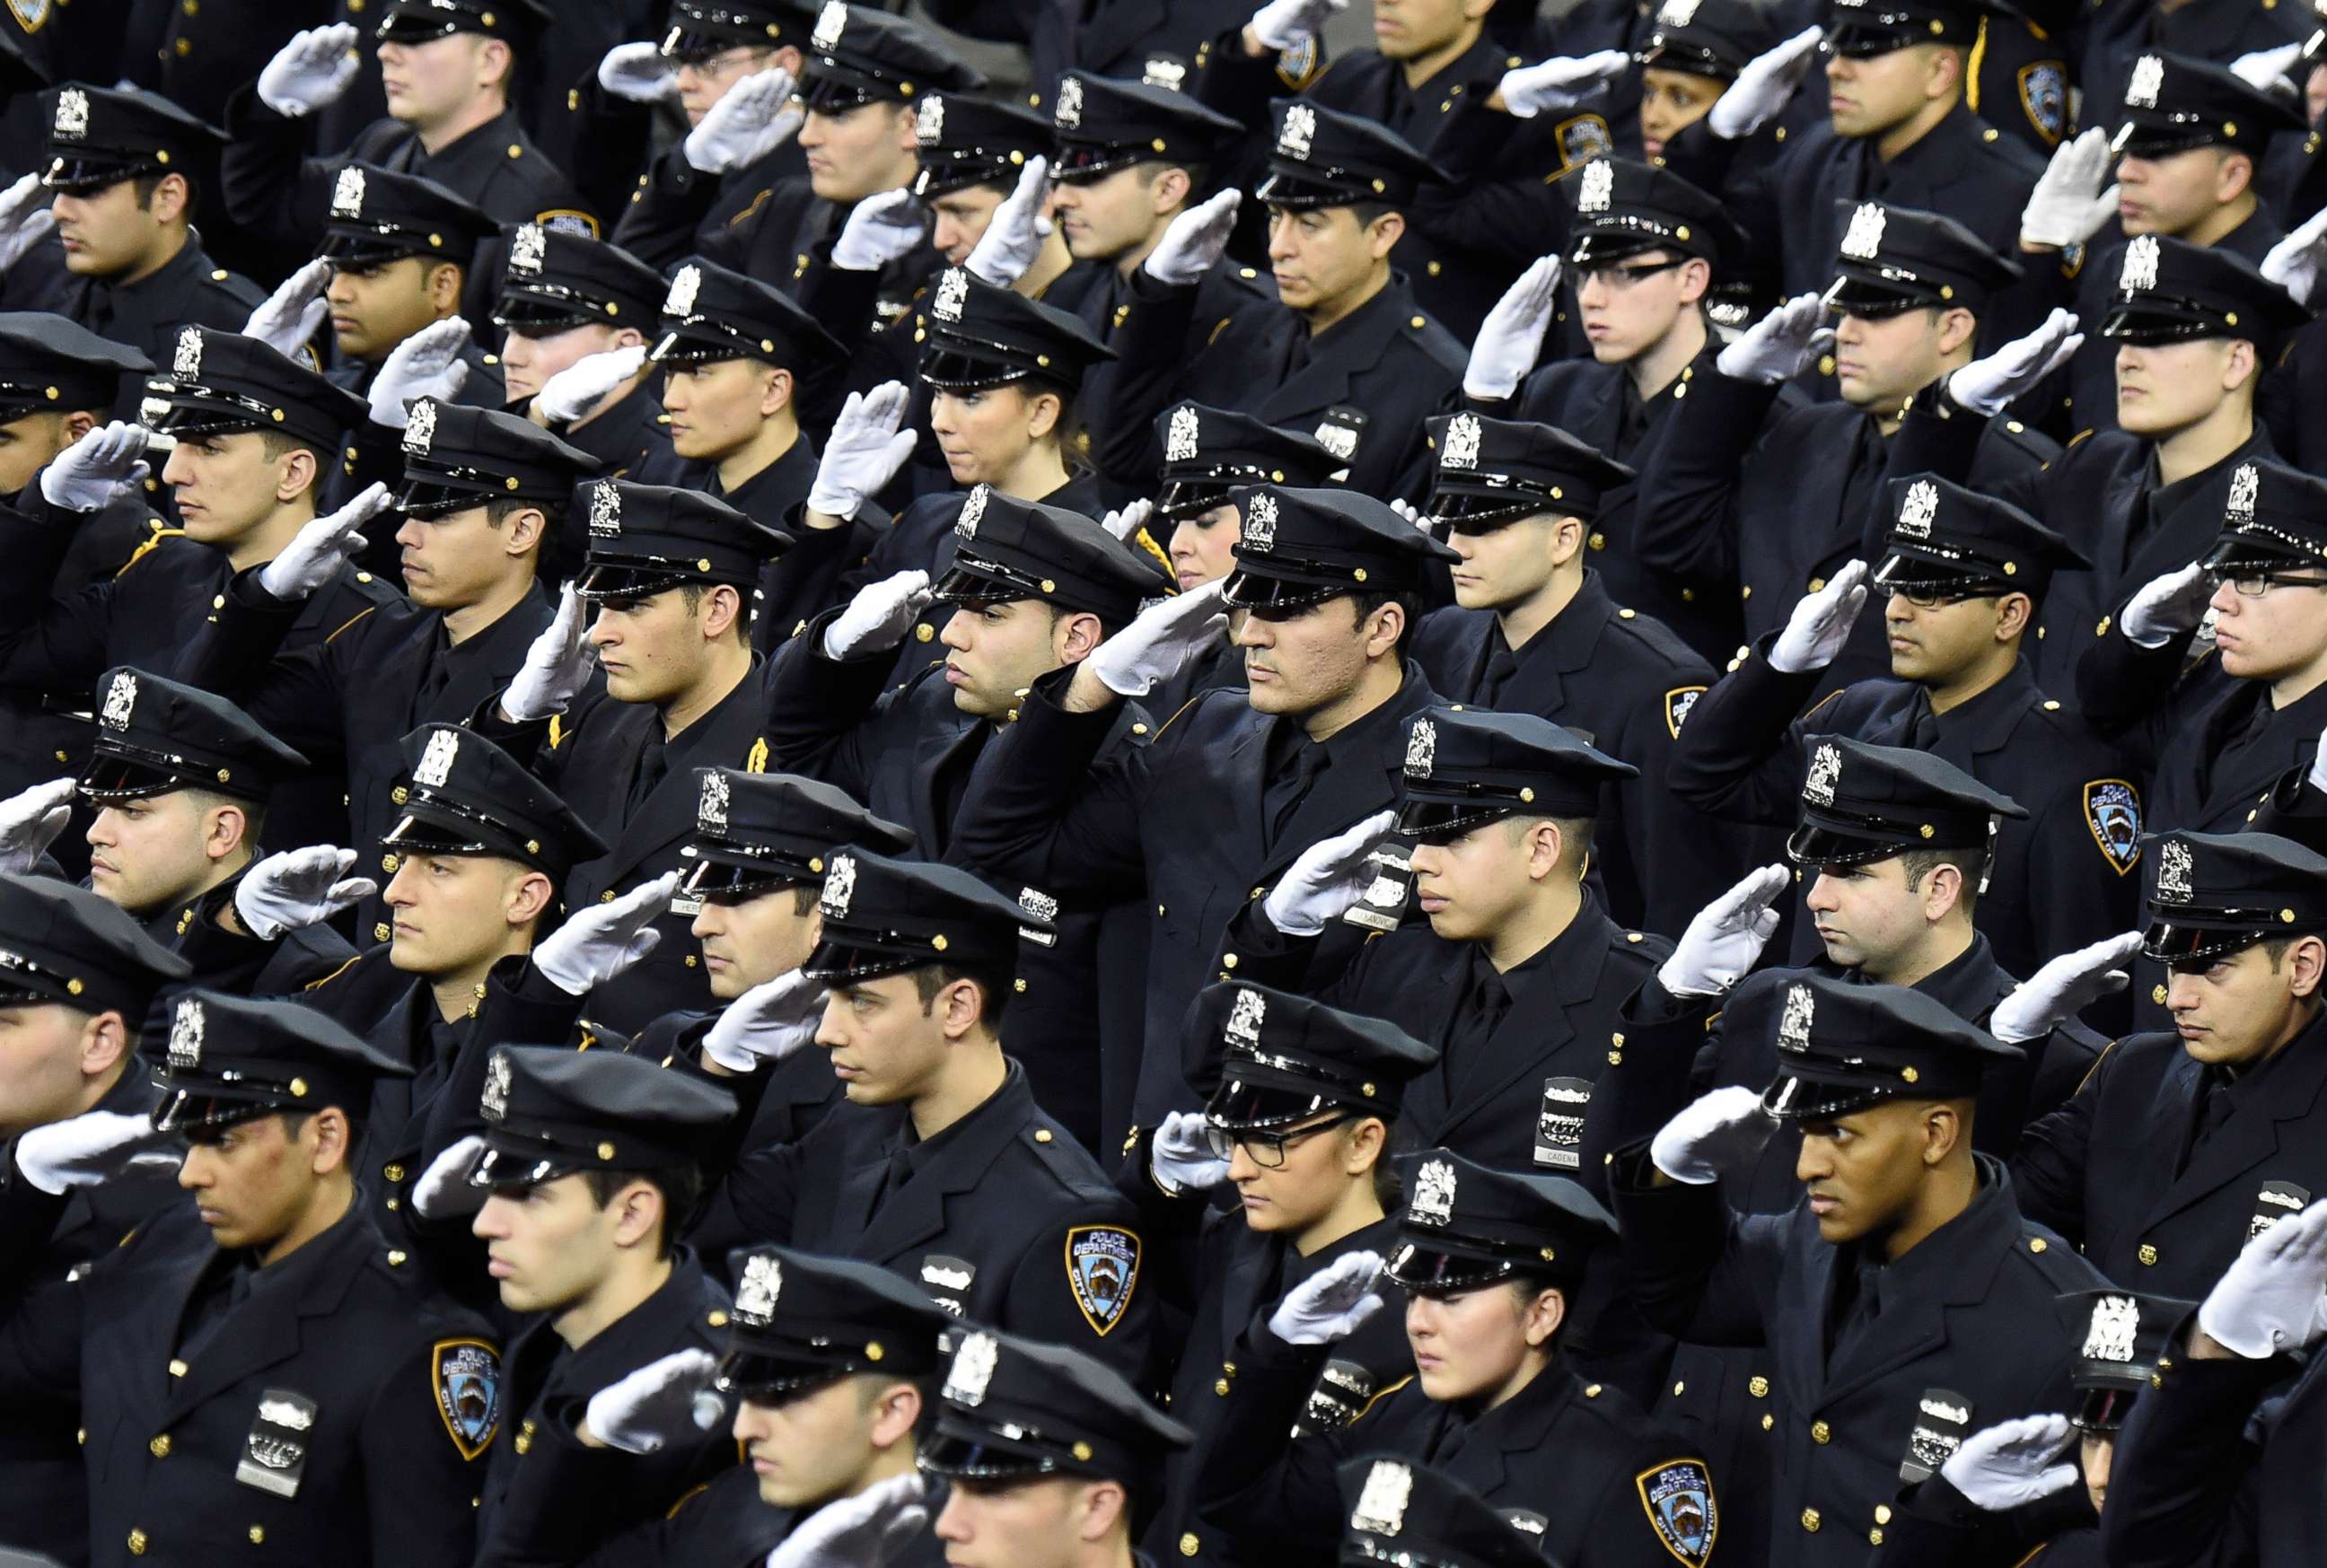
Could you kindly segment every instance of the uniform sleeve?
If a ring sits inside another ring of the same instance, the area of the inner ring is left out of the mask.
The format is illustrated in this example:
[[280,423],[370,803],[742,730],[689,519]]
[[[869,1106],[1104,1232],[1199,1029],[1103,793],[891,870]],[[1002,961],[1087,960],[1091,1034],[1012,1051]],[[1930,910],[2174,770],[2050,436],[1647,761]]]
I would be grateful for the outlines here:
[[[83,1327],[89,1287],[82,1279],[56,1282],[19,1294],[10,1290],[0,1300],[0,1405],[13,1411],[78,1406]],[[14,1171],[12,1161],[10,1185],[28,1187]],[[51,1224],[62,1206],[61,1199],[50,1215]]]
[[1237,1560],[1264,1563],[1274,1554],[1290,1554],[1290,1561],[1312,1562],[1319,1542],[1335,1539],[1342,1525],[1335,1467],[1345,1456],[1379,1448],[1368,1412],[1337,1433],[1287,1439],[1334,1347],[1290,1346],[1262,1327],[1252,1327],[1240,1335],[1234,1349],[1236,1373],[1226,1380],[1225,1410],[1218,1414],[1195,1460],[1190,1499],[1205,1523],[1235,1540]]
[[1099,368],[1097,384],[1080,404],[1090,435],[1092,458],[1102,473],[1124,482],[1145,485],[1156,471],[1153,423],[1172,405],[1186,369],[1184,358],[1202,284],[1166,285],[1142,271],[1135,272],[1129,285],[1129,302],[1120,321],[1111,325],[1106,338],[1117,358]]
[[304,601],[277,601],[258,586],[255,569],[237,574],[224,596],[224,601],[180,653],[171,674],[181,682],[228,696],[276,737],[309,757],[340,752],[344,746],[342,687],[335,652],[347,645],[337,641],[321,642],[285,654],[278,651],[304,607]]
[[2082,1085],[2062,1106],[2036,1120],[2023,1131],[2010,1160],[2010,1171],[2019,1208],[2025,1218],[2081,1246],[2085,1236],[2085,1176],[2099,1097],[2117,1048],[2112,1046]]
[[1775,670],[1768,657],[1776,634],[1768,635],[1749,650],[1732,671],[1696,699],[1673,746],[1666,784],[1673,793],[1697,810],[1731,821],[1779,826],[1791,825],[1799,813],[1804,766],[1801,741],[1804,724],[1792,722],[1822,677],[1822,670],[1788,674]]
[[[0,505],[0,555],[10,566],[0,577],[0,684],[63,692],[91,686],[108,666],[107,637],[117,602],[132,577],[120,574],[63,598],[51,599],[51,588],[69,553],[75,527],[95,517],[51,507],[39,494],[37,477],[10,505]],[[152,563],[141,560],[124,569],[126,574],[152,567]]]
[[954,858],[963,864],[1000,876],[1014,876],[1068,897],[1110,901],[1144,891],[1145,878],[1141,821],[1147,784],[1159,755],[1173,756],[1179,749],[1169,734],[1149,748],[1121,748],[1102,765],[1093,766],[1116,717],[1111,708],[1087,714],[1070,714],[1059,705],[1071,668],[1043,677],[1021,705],[1021,717],[992,742],[956,817]]
[[[722,1263],[734,1247],[762,1242],[788,1244],[792,1237],[800,1191],[803,1162],[815,1153],[818,1140],[813,1132],[805,1141],[765,1145],[744,1153],[713,1190],[687,1235],[700,1256]],[[827,1158],[833,1157],[838,1145],[827,1143],[823,1148]]]
[[1695,1520],[1712,1522],[1716,1551],[1707,1561],[1718,1563],[1719,1503],[1711,1470],[1701,1452],[1659,1433],[1637,1446],[1627,1467],[1618,1472],[1593,1508],[1593,1523],[1575,1568],[1668,1568],[1697,1543]]
[[778,770],[808,775],[861,799],[867,798],[872,774],[882,760],[880,702],[883,686],[895,663],[894,649],[884,649],[860,658],[836,659],[823,652],[825,634],[841,611],[836,608],[815,617],[783,652],[771,660],[766,685],[766,732],[771,761]]
[[1637,546],[1643,565],[1678,577],[1681,585],[1721,588],[1736,583],[1739,575],[1737,497],[1742,471],[1781,389],[1732,378],[1707,366],[1669,415],[1674,429],[1661,446],[1662,458],[1640,475],[1633,514],[1638,526]]
[[[1131,1208],[1118,1198],[1111,1197],[1044,1229],[1018,1259],[1005,1301],[1000,1326],[1007,1331],[1078,1349],[1115,1367],[1136,1386],[1145,1386],[1159,1293],[1150,1274],[1161,1261],[1150,1255]],[[1113,1295],[1103,1279],[1108,1265],[1123,1270],[1129,1285],[1121,1296]]]
[[[491,1431],[476,1442],[457,1433],[439,1397],[442,1353],[451,1352],[450,1340],[467,1338],[447,1331],[442,1339],[423,1341],[403,1358],[380,1386],[360,1429],[369,1535],[369,1560],[378,1563],[465,1563],[474,1550],[476,1501],[484,1484]],[[491,1349],[492,1367],[499,1378],[499,1350]]]
[[2105,845],[2091,818],[2105,803],[2117,809],[2130,802],[2138,833],[2143,794],[2126,769],[2068,779],[2032,824],[2023,852],[2027,892],[2026,910],[2039,954],[2058,955],[2126,930],[2137,924],[2142,880],[2135,860],[2121,866]]
[[1784,1234],[1790,1214],[1737,1216],[1730,1210],[1715,1186],[1650,1186],[1653,1173],[1645,1143],[1617,1155],[1610,1185],[1621,1237],[1623,1276],[1649,1323],[1691,1343],[1757,1347],[1767,1340],[1762,1302],[1771,1293],[1782,1262]]
[[[2080,1482],[2017,1508],[1992,1511],[1980,1508],[1939,1474],[1920,1484],[1902,1489],[1897,1496],[1880,1550],[1868,1554],[1868,1568],[2016,1568],[2063,1531],[2092,1528],[2097,1520]],[[2050,1560],[2039,1554],[2031,1568]]]
[[698,172],[686,162],[682,146],[676,142],[650,163],[615,224],[612,242],[659,270],[668,270],[696,249],[696,229],[715,206],[721,191],[721,177]]
[[2159,1383],[2137,1400],[2114,1451],[2109,1498],[2115,1511],[2103,1513],[2101,1529],[2104,1557],[2113,1568],[2228,1568],[2260,1562],[2261,1447],[2246,1434],[2262,1395],[2289,1373],[2285,1360],[2193,1360],[2177,1354]]
[[1711,672],[1683,667],[1671,670],[1666,678],[1675,684],[1646,693],[1630,714],[1620,755],[1640,770],[1640,777],[1617,785],[1626,858],[1634,881],[1640,926],[1662,935],[1677,936],[1696,914],[1710,888],[1717,888],[1742,873],[1746,847],[1734,826],[1715,817],[1669,786],[1681,736],[1711,689]]
[[[2182,731],[2186,705],[2173,701],[2194,632],[2173,638],[2156,649],[2142,648],[2126,635],[2121,620],[2124,603],[2114,607],[2107,633],[2094,639],[2079,658],[2074,676],[2080,714],[2094,727],[2113,736],[2152,765],[2164,741]],[[2133,583],[2125,594],[2127,600],[2145,584]],[[2194,678],[2204,684],[2203,673]]]
[[[305,251],[314,246],[326,213],[333,160],[304,157],[305,126],[266,107],[258,98],[255,83],[238,91],[228,106],[227,119],[230,140],[220,162],[221,195],[226,213],[237,226],[274,247]],[[343,155],[349,159],[367,156],[360,143]]]

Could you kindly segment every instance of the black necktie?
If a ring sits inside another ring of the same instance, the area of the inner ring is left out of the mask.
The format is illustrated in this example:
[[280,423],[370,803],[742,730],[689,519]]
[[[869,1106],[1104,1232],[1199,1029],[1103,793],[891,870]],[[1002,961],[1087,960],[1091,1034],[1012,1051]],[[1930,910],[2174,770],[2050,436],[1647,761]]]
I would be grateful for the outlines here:
[[1271,842],[1273,846],[1326,766],[1328,760],[1325,746],[1304,739],[1298,742],[1291,757],[1274,768],[1264,792]]
[[626,820],[636,819],[648,798],[666,774],[666,741],[659,723],[651,729],[649,736],[640,750],[625,813]]
[[2201,1083],[2193,1107],[2191,1132],[2177,1168],[2177,1174],[2186,1171],[2198,1148],[2229,1119],[2233,1108],[2230,1098],[2230,1080],[2218,1069],[2210,1067],[2202,1070]]
[[1879,1300],[1881,1265],[1876,1260],[1859,1262],[1855,1270],[1855,1295],[1840,1314],[1828,1362],[1829,1367],[1838,1366],[1855,1339],[1866,1334],[1879,1316],[1881,1308]]
[[1937,715],[1932,709],[1928,691],[1919,690],[1915,695],[1913,714],[1909,729],[1908,744],[1911,749],[1930,752],[1936,752],[1939,741]]
[[1483,671],[1477,683],[1472,700],[1482,707],[1496,707],[1504,686],[1517,674],[1517,657],[1498,630],[1491,632],[1489,656]]

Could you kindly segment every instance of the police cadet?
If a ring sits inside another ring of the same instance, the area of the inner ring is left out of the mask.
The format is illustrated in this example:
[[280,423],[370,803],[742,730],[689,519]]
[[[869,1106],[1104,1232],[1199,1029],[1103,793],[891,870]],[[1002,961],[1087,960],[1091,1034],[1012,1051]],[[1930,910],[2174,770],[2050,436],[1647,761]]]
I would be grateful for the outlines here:
[[1440,1061],[1418,1078],[1407,1098],[1405,1119],[1425,1137],[1496,1168],[1547,1170],[1598,1185],[1601,1162],[1583,1159],[1583,1133],[1597,1079],[1622,1059],[1619,1006],[1670,947],[1614,920],[1584,882],[1608,790],[1630,781],[1632,770],[1552,722],[1536,716],[1432,706],[1408,721],[1395,831],[1406,842],[1414,895],[1428,922],[1390,929],[1356,947],[1316,938],[1344,920],[1369,935],[1388,924],[1372,898],[1370,850],[1380,818],[1305,850],[1275,888],[1229,921],[1220,964],[1238,977],[1285,986],[1395,1022],[1440,1049]]
[[1674,930],[1687,918],[1704,880],[1724,877],[1740,864],[1736,836],[1680,799],[1663,781],[1685,716],[1713,679],[1711,667],[1662,622],[1614,602],[1593,546],[1605,542],[1612,496],[1631,487],[1632,471],[1551,425],[1506,423],[1466,412],[1428,422],[1437,467],[1422,518],[1460,557],[1451,567],[1456,606],[1428,614],[1416,630],[1413,653],[1438,691],[1453,701],[1509,713],[1537,714],[1588,736],[1598,750],[1637,771],[1611,784],[1595,812],[1602,851],[1593,866],[1608,912],[1623,924]]
[[2253,1229],[2304,1208],[2327,1183],[2315,1128],[2323,1114],[2318,1085],[2327,1077],[2327,1052],[2320,1050],[2320,985],[2327,959],[2327,858],[2269,835],[2217,835],[2178,830],[2146,841],[2151,883],[2143,953],[2166,968],[2163,1000],[2173,1031],[2135,1034],[2119,1042],[2067,1105],[2027,1130],[2014,1162],[2028,1212],[2070,1237],[2109,1277],[2177,1294],[2198,1296],[2220,1277]]
[[[1647,568],[1677,577],[1685,599],[1734,607],[1746,643],[1780,626],[1802,593],[1818,591],[1855,555],[1880,511],[1885,473],[1912,472],[1890,462],[1891,440],[1911,403],[1937,379],[1970,362],[1981,324],[2019,269],[1949,218],[1869,201],[1854,207],[1826,294],[1786,303],[1715,355],[1672,415],[1670,434],[1640,486],[1639,556]],[[1992,397],[1980,402],[1979,436],[1966,484],[1989,492],[2010,477],[2032,475],[2060,449],[2002,411]],[[1867,627],[1839,658],[1827,689],[1886,668],[1879,627]],[[1817,357],[1820,374],[1831,371],[1839,400],[1802,405],[1788,387]]]
[[[1871,587],[1888,595],[1881,615],[1893,678],[1857,680],[1819,702],[1811,701],[1864,611],[1870,573],[1855,559],[1796,606],[1780,631],[1761,638],[1695,705],[1673,751],[1668,786],[1699,809],[1725,820],[1790,823],[1799,808],[1816,738],[1834,736],[1928,751],[2017,804],[1987,855],[1996,882],[1976,918],[2005,971],[2026,975],[2051,956],[2124,929],[2134,900],[2143,799],[2118,751],[2041,690],[2029,667],[2030,628],[2064,574],[2084,560],[2053,531],[2008,503],[1929,477],[1888,481],[1878,494],[1888,527]],[[1808,931],[1797,929],[1797,958],[1812,954]]]
[[[1708,157],[1726,157],[1704,120],[1746,66],[1778,42],[1777,20],[1764,8],[1739,0],[1663,0],[1633,53],[1639,70],[1638,137],[1640,155],[1649,163],[1688,173]],[[1786,119],[1806,119],[1799,98]],[[1763,144],[1755,141],[1740,156],[1759,156]],[[1782,150],[1782,144],[1769,138],[1768,153]]]
[[605,471],[617,477],[637,471],[669,450],[642,362],[665,292],[664,279],[654,269],[615,246],[546,225],[524,223],[507,229],[500,293],[491,319],[504,331],[500,355],[507,399],[598,461]]
[[[777,662],[767,683],[771,761],[786,770],[818,777],[908,827],[925,855],[949,858],[957,812],[980,761],[1036,680],[1088,657],[1169,587],[1155,561],[1078,513],[1011,499],[981,483],[959,508],[950,567],[929,592],[933,603],[951,610],[939,639],[947,657],[884,695],[906,608],[876,583],[848,605],[811,621],[800,637],[806,645]],[[1037,883],[1019,889],[1022,904],[1057,928],[1054,937],[1022,952],[1010,1037],[1013,1058],[1025,1069],[1037,1101],[1088,1147],[1098,1148],[1100,1127],[1128,1115],[1138,1074],[1143,1021],[1135,1005],[1102,1006],[1107,981],[1135,993],[1142,931],[1129,904],[1067,901]],[[1142,705],[1123,704],[1098,761],[1145,742],[1154,721]]]
[[1117,1371],[1074,1348],[978,1329],[959,1336],[949,1362],[935,1414],[916,1460],[922,1473],[950,1482],[946,1502],[931,1526],[952,1568],[1131,1568],[1148,1560],[1133,1547],[1165,1461],[1191,1443],[1188,1429],[1154,1408]]
[[[138,1054],[139,1037],[156,994],[191,973],[184,961],[156,944],[123,911],[89,891],[46,878],[0,874],[0,953],[6,954],[5,984],[0,990],[13,1042],[8,1070],[0,1078],[0,1137],[14,1138],[84,1115],[95,1117],[82,1125],[142,1125],[154,1096]],[[78,1275],[148,1218],[182,1199],[175,1182],[153,1173],[125,1172],[107,1182],[74,1189],[59,1214],[40,1184],[28,1178],[0,1184],[0,1261],[13,1297]],[[86,1554],[89,1519],[72,1413],[23,1400],[0,1420],[0,1540],[74,1562]],[[20,1205],[39,1211],[21,1226],[14,1221]]]
[[[522,758],[568,803],[612,852],[578,867],[566,893],[569,905],[614,901],[619,891],[678,872],[679,847],[696,824],[696,766],[725,765],[762,771],[766,757],[762,674],[748,643],[749,595],[766,562],[788,548],[791,539],[707,495],[626,481],[601,481],[577,488],[574,506],[588,518],[589,549],[583,574],[496,705],[484,729]],[[679,917],[664,915],[659,948],[593,1000],[592,1017],[610,1028],[632,1032],[666,1011],[705,1004],[708,994]],[[604,683],[576,702],[594,657]],[[584,604],[595,610],[585,636]]]
[[[1409,716],[1438,702],[1418,667],[1403,657],[1426,564],[1453,555],[1384,504],[1351,491],[1288,489],[1271,483],[1231,492],[1243,515],[1236,571],[1221,584],[1155,604],[1067,674],[1043,677],[1019,705],[1020,720],[995,738],[956,820],[955,853],[967,863],[1070,901],[1138,895],[1155,903],[1148,946],[1147,1020],[1135,1121],[1150,1126],[1168,1109],[1194,1109],[1197,1097],[1181,1079],[1179,1055],[1186,1006],[1211,972],[1210,961],[1231,913],[1276,882],[1300,850],[1392,805]],[[1112,709],[1213,648],[1222,605],[1245,612],[1235,639],[1245,654],[1248,690],[1212,690],[1182,711],[1151,744],[1096,761],[1117,717]]]
[[[1379,1254],[1390,1245],[1395,1199],[1389,1149],[1410,1084],[1435,1062],[1437,1051],[1393,1025],[1264,986],[1225,983],[1206,988],[1193,1007],[1186,1050],[1192,1081],[1218,1083],[1201,1113],[1173,1112],[1159,1127],[1145,1162],[1130,1162],[1124,1181],[1163,1237],[1163,1288],[1189,1321],[1165,1403],[1204,1445],[1224,1406],[1238,1338],[1257,1310],[1354,1253]],[[1413,1356],[1396,1321],[1380,1314],[1338,1346],[1300,1414],[1297,1433],[1337,1430],[1413,1375]],[[1228,1558],[1224,1538],[1195,1519],[1191,1491],[1195,1471],[1184,1455],[1165,1461],[1164,1500],[1144,1536],[1154,1558]],[[1223,1214],[1205,1202],[1231,1183],[1237,1209]]]
[[[1620,1152],[1612,1178],[1633,1302],[1657,1324],[1696,1342],[1768,1345],[1773,1367],[1762,1423],[1775,1451],[1769,1507],[1771,1561],[1862,1563],[1887,1522],[1898,1479],[1922,1479],[1977,1428],[2016,1415],[2058,1409],[2068,1395],[2071,1357],[2055,1335],[2029,1335],[2031,1324],[2051,1324],[2054,1296],[2104,1282],[2064,1241],[2022,1218],[2002,1165],[1972,1151],[1973,1111],[1986,1072],[2006,1069],[2019,1054],[1922,994],[1780,971],[1746,981],[1729,1005],[1776,1036],[1776,1072],[1765,1091],[1734,1085],[1706,1096],[1674,1118],[1649,1145]],[[1755,1156],[1776,1118],[1800,1123],[1803,1140],[1795,1171],[1807,1195],[1789,1214],[1734,1216],[1712,1183]]]
[[[1581,1377],[1572,1364],[1576,1304],[1592,1275],[1614,1266],[1615,1222],[1581,1187],[1563,1177],[1496,1171],[1438,1148],[1398,1160],[1406,1201],[1386,1277],[1378,1255],[1352,1254],[1297,1286],[1241,1335],[1225,1411],[1199,1461],[1199,1507],[1246,1561],[1271,1553],[1307,1554],[1335,1517],[1334,1468],[1351,1454],[1379,1453],[1433,1466],[1521,1521],[1549,1560],[1583,1568],[1709,1561],[1720,1522],[1713,1474],[1619,1389]],[[1335,1343],[1381,1308],[1380,1278],[1400,1286],[1417,1377],[1380,1396],[1348,1427],[1285,1442],[1287,1430]]]
[[1528,1568],[1542,1562],[1539,1534],[1520,1514],[1495,1509],[1468,1488],[1437,1470],[1386,1458],[1359,1458],[1343,1462],[1338,1472],[1347,1527],[1338,1562],[1347,1568],[1360,1568],[1386,1560],[1412,1563],[1416,1568]]
[[821,900],[821,935],[802,972],[827,992],[816,1037],[848,1098],[800,1142],[750,1150],[720,1187],[695,1235],[706,1252],[752,1237],[881,1264],[912,1278],[959,1316],[1085,1349],[1130,1375],[1145,1376],[1154,1310],[1143,1243],[1126,1204],[1068,1132],[1034,1102],[1024,1070],[1005,1054],[1022,928],[1047,937],[1050,925],[957,867],[895,861],[850,846],[829,855]]
[[[49,113],[43,186],[51,191],[65,267],[76,281],[53,308],[91,331],[134,348],[157,362],[167,357],[182,328],[189,323],[237,331],[265,294],[252,282],[220,267],[203,252],[191,223],[199,198],[198,170],[211,166],[225,139],[220,132],[152,93],[75,84],[44,97]],[[135,393],[121,400],[125,409],[135,406]]]
[[89,1183],[161,1134],[186,1144],[176,1179],[192,1198],[142,1227],[78,1280],[15,1302],[0,1330],[0,1382],[11,1399],[77,1402],[87,1435],[90,1562],[211,1563],[240,1556],[373,1564],[469,1561],[484,1453],[502,1419],[500,1361],[486,1324],[435,1294],[357,1209],[351,1163],[361,1136],[359,1114],[378,1079],[408,1070],[305,1006],[195,989],[172,1004],[150,1128],[110,1126],[50,1168],[20,1139],[14,1170],[56,1191]]

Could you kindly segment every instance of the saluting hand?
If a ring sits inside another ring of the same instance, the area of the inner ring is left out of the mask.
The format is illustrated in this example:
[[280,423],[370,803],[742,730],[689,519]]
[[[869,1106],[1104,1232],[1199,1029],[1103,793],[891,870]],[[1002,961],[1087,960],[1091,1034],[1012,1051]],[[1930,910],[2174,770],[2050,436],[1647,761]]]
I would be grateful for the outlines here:
[[2067,1417],[2053,1413],[2023,1417],[1991,1426],[1969,1436],[1942,1465],[1940,1474],[1978,1508],[2002,1512],[2030,1503],[2074,1485],[2081,1476],[2076,1463],[2054,1463],[2078,1437]]
[[266,107],[286,118],[299,118],[339,100],[352,83],[361,63],[356,51],[358,31],[351,23],[337,23],[296,33],[274,55],[257,79],[256,94]]
[[1289,1345],[1316,1346],[1335,1342],[1353,1333],[1385,1305],[1378,1288],[1386,1268],[1379,1253],[1360,1250],[1347,1255],[1296,1286],[1273,1309],[1267,1326],[1270,1332]]
[[534,950],[531,961],[537,972],[570,995],[581,996],[624,973],[648,955],[659,942],[659,933],[651,929],[654,920],[666,912],[681,874],[674,870],[640,884],[611,901],[589,905],[573,914]]

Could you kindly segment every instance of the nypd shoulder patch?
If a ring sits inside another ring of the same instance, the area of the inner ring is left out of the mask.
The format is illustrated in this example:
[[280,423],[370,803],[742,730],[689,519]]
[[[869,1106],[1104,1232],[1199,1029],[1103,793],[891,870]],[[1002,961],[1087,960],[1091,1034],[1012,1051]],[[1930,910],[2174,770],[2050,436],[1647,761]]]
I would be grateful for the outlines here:
[[1700,1568],[1711,1555],[1718,1530],[1717,1507],[1707,1468],[1702,1461],[1692,1458],[1674,1461],[1639,1473],[1635,1487],[1652,1529],[1675,1559],[1691,1568]]
[[1676,740],[1691,709],[1709,687],[1703,686],[1689,686],[1668,690],[1665,695],[1665,717],[1669,735]]
[[2129,781],[2115,779],[2089,780],[2084,787],[2083,802],[2087,825],[2105,859],[2120,877],[2130,873],[2139,862],[2142,828],[2141,800],[2137,790]]
[[2031,125],[2048,144],[2057,144],[2064,134],[2069,116],[2070,90],[2063,61],[2048,60],[2023,66],[2017,71],[2017,85],[2021,105]]
[[1066,1233],[1065,1260],[1070,1293],[1077,1306],[1094,1331],[1103,1338],[1122,1321],[1138,1281],[1143,1244],[1137,1235],[1120,1227],[1074,1227]]
[[464,1461],[474,1461],[491,1447],[500,1423],[503,1399],[500,1359],[497,1349],[490,1342],[471,1337],[436,1340],[431,1358],[432,1384],[439,1413],[449,1435]]

